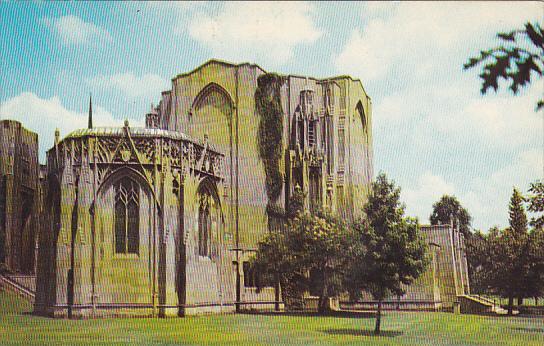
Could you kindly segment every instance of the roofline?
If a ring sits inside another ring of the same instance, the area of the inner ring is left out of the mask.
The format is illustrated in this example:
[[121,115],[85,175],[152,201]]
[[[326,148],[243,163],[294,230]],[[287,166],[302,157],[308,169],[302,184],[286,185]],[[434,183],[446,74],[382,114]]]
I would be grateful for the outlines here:
[[206,66],[210,64],[215,63],[223,65],[230,67],[235,67],[246,66],[255,67],[266,73],[266,72],[268,72],[258,65],[254,63],[247,62],[239,63],[234,63],[227,61],[214,58],[212,58],[190,71],[185,73],[181,73],[172,78],[171,80],[174,81],[179,78],[188,76],[200,70]]
[[[204,147],[205,145],[203,140],[193,138],[182,132],[168,130],[155,128],[137,127],[128,127],[131,137],[140,137],[167,138],[185,141],[189,141],[196,145]],[[77,129],[68,134],[57,143],[57,145],[63,144],[65,140],[95,137],[124,137],[124,127],[94,127],[90,129],[87,128]],[[226,156],[217,149],[213,143],[207,142],[208,149],[219,155]],[[148,133],[135,133],[129,130],[144,130]],[[115,132],[98,132],[101,130],[106,130],[113,131]],[[54,146],[47,150],[46,153],[54,149],[56,147]]]
[[[235,67],[246,66],[255,67],[261,70],[262,72],[267,73],[267,71],[257,64],[248,62],[239,63],[235,63],[223,60],[212,58],[190,71],[185,73],[181,73],[172,78],[171,80],[174,81],[179,78],[185,77],[190,75],[200,70],[211,63],[215,63],[223,65],[230,67]],[[316,81],[324,82],[330,80],[332,81],[340,79],[349,79],[349,80],[360,84],[365,94],[370,99],[365,89],[361,80],[357,78],[354,78],[348,75],[340,75],[331,77],[323,78],[319,78],[311,76],[305,76],[294,74],[287,74],[277,73],[278,75],[287,77],[302,78],[307,78]]]
[[18,120],[12,119],[0,119],[0,123],[8,122],[12,122],[18,124],[19,127],[24,130],[36,136],[37,137],[39,136],[38,133],[24,126],[22,122]]

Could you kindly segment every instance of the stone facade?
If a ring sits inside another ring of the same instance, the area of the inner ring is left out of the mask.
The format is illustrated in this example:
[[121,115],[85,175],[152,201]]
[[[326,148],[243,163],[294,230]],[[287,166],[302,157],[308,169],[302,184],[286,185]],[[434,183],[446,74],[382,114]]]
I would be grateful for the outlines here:
[[35,262],[36,246],[39,223],[39,210],[40,192],[38,154],[38,135],[24,128],[19,122],[12,120],[0,120],[0,263],[4,264],[8,271],[26,274],[31,274],[35,272]]
[[205,311],[234,311],[235,272],[232,262],[232,237],[225,225],[225,214],[223,205],[224,185],[224,157],[207,140],[199,141],[193,140],[181,133],[151,128],[132,128],[126,123],[124,128],[95,128],[74,131],[61,141],[57,137],[55,147],[48,151],[47,191],[45,195],[44,226],[40,239],[35,313],[53,316],[79,316],[113,314],[160,315],[182,315]]
[[[283,184],[278,206],[283,209],[297,184],[307,193],[306,208],[326,207],[350,220],[360,215],[368,192],[373,173],[372,134],[372,104],[360,81],[346,76],[322,79],[289,75],[284,77],[280,90],[280,99],[283,112],[282,142],[280,168]],[[258,151],[258,130],[261,119],[256,110],[255,94],[257,90],[259,77],[265,75],[266,71],[254,64],[232,64],[215,60],[211,60],[193,71],[173,77],[171,90],[163,92],[159,105],[153,108],[146,121],[161,128],[185,133],[198,139],[207,134],[210,139],[225,156],[225,191],[226,227],[234,235],[241,279],[238,288],[240,301],[250,301],[255,298],[254,289],[245,288],[241,267],[255,251],[258,242],[268,229],[266,179],[264,167]]]
[[[259,77],[268,74],[257,65],[228,63],[212,60],[192,71],[172,78],[172,90],[163,92],[158,106],[152,106],[145,120],[146,128],[92,128],[75,131],[62,140],[56,139],[56,145],[48,153],[44,218],[40,248],[35,313],[58,316],[99,314],[185,314],[274,307],[274,291],[270,286],[259,291],[255,287],[256,274],[247,264],[274,217],[267,213],[266,175],[258,147],[258,130],[261,118],[256,110],[256,94]],[[298,184],[307,192],[306,208],[328,208],[350,220],[360,215],[373,176],[371,103],[360,82],[349,77],[319,79],[289,75],[282,77],[279,96],[282,110],[281,192],[277,207],[285,208],[290,195]]]

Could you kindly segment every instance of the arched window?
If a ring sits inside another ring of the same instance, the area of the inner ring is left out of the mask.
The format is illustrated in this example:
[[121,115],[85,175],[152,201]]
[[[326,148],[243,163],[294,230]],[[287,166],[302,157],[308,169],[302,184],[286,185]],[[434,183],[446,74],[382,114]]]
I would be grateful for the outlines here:
[[130,253],[139,254],[139,188],[138,184],[129,178],[123,178],[115,187],[115,253],[127,254]]
[[211,221],[211,215],[210,210],[211,198],[210,194],[206,191],[200,195],[199,208],[198,231],[198,251],[200,256],[210,257],[210,243]]
[[362,105],[361,101],[359,101],[356,106],[356,109],[358,113],[361,120],[363,131],[366,131],[367,123],[366,117],[363,105]]

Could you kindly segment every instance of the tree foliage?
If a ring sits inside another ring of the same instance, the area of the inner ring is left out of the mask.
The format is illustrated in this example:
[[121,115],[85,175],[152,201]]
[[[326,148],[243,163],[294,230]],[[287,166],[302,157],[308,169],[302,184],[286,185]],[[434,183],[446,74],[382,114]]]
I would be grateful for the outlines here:
[[544,182],[538,180],[530,184],[529,194],[528,198],[528,210],[531,212],[537,215],[531,219],[531,226],[542,229],[544,226]]
[[400,202],[400,188],[396,187],[394,182],[389,182],[386,176],[382,172],[372,184],[372,189],[364,209],[366,217],[354,224],[354,243],[359,244],[353,247],[358,251],[353,255],[346,282],[351,286],[351,290],[357,289],[369,292],[378,302],[378,311],[377,315],[375,333],[379,335],[381,318],[381,304],[383,300],[392,295],[401,295],[405,293],[402,285],[409,285],[423,273],[429,261],[427,255],[427,245],[421,233],[416,219],[404,217],[404,207]]
[[[288,243],[293,256],[293,263],[305,273],[317,273],[320,279],[311,283],[317,286],[311,288],[316,291],[319,298],[318,303],[318,313],[325,313],[328,307],[328,299],[341,291],[343,268],[345,262],[344,251],[347,245],[345,241],[347,232],[345,225],[332,215],[322,212],[315,214],[304,212],[297,215],[288,225]],[[311,281],[303,281],[309,285]]]
[[432,225],[443,224],[450,224],[453,217],[454,228],[459,225],[459,229],[464,236],[468,239],[470,236],[470,227],[472,218],[468,211],[464,208],[462,206],[455,196],[443,195],[440,200],[433,204],[433,210],[430,216],[430,221]]
[[544,230],[541,226],[540,228],[535,228],[530,232],[529,237],[530,248],[529,251],[529,266],[528,270],[525,291],[525,297],[540,297],[544,296]]
[[[500,79],[509,80],[510,84],[509,89],[516,95],[520,88],[530,83],[533,75],[542,76],[544,65],[544,32],[538,23],[526,23],[524,28],[505,33],[498,33],[497,36],[501,42],[500,46],[486,50],[481,51],[478,56],[470,58],[468,62],[463,65],[465,70],[476,66],[482,63],[486,63],[483,68],[480,77],[482,81],[481,93],[484,94],[491,88],[497,91]],[[537,110],[541,109],[544,105],[544,100],[540,99],[537,103]]]
[[478,230],[473,233],[470,237],[465,239],[467,262],[469,271],[470,293],[481,294],[487,293],[489,280],[487,276],[488,274],[487,270],[488,266],[487,262],[489,261],[489,250],[486,233],[485,234]]
[[282,230],[270,231],[259,244],[254,263],[262,271],[273,275],[280,284],[284,300],[290,307],[296,307],[301,299],[304,292],[310,289],[309,272],[320,273],[320,280],[312,283],[318,286],[313,288],[319,292],[319,313],[324,313],[328,306],[328,298],[333,296],[340,292],[343,272],[342,268],[345,264],[344,250],[348,245],[346,241],[348,232],[346,225],[333,215],[323,211],[313,214],[303,211],[304,192],[300,189],[296,189],[289,201],[287,213],[287,226]]
[[535,243],[533,242],[527,229],[527,220],[523,204],[523,198],[517,189],[514,189],[510,202],[509,209],[509,219],[510,227],[502,230],[493,227],[487,234],[482,268],[484,281],[488,287],[493,292],[509,299],[508,308],[509,314],[512,314],[513,309],[514,297],[522,298],[528,295],[529,286],[531,281],[530,276],[530,270],[534,263],[534,258],[529,255],[533,252]]
[[527,227],[527,218],[523,204],[524,199],[518,190],[514,187],[513,192],[509,206],[509,217],[510,229],[521,237],[526,235],[528,230]]

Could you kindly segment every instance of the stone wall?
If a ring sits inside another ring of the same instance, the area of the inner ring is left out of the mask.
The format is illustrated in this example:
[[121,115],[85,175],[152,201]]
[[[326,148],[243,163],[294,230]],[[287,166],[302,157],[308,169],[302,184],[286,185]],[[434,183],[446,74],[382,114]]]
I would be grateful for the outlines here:
[[38,154],[38,135],[24,128],[19,122],[11,120],[1,120],[0,125],[0,255],[0,260],[10,271],[28,274],[35,273],[35,262],[36,244],[39,225],[39,201],[40,192]]
[[[211,311],[228,311],[234,309],[234,274],[232,248],[232,239],[226,235],[224,224],[224,211],[221,198],[224,194],[223,181],[223,155],[217,152],[205,141],[191,140],[183,134],[155,129],[131,129],[127,124],[124,128],[90,129],[72,133],[48,152],[48,184],[44,225],[40,239],[40,264],[38,275],[35,313],[52,316],[155,315],[181,315]],[[209,252],[200,255],[198,245],[200,196],[204,185],[213,193],[213,203],[207,236]],[[136,250],[118,252],[115,229],[119,220],[128,220],[126,215],[135,215],[138,223]],[[128,195],[119,188],[125,182],[132,187],[130,194],[137,205],[137,214],[125,214],[125,219],[118,219],[117,204],[120,197]]]

